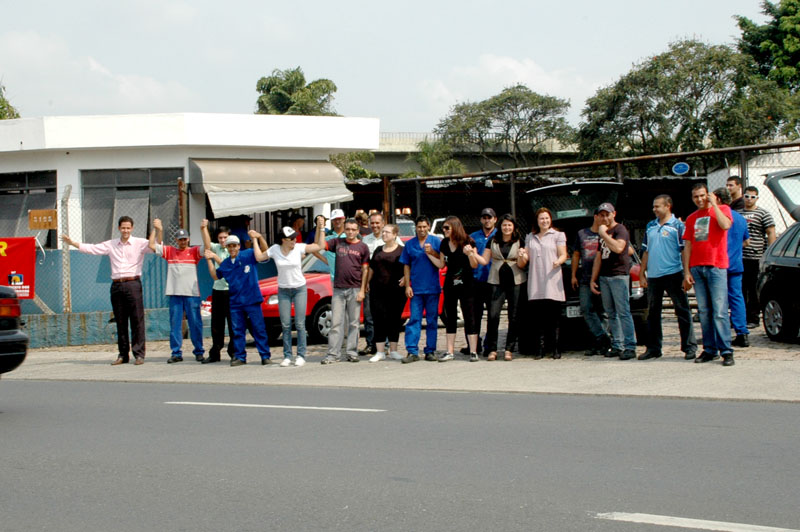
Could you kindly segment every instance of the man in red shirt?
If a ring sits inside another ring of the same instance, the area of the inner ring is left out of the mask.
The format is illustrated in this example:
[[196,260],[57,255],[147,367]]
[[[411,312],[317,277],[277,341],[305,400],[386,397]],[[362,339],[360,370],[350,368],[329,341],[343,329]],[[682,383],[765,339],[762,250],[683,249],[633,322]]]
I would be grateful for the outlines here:
[[683,238],[686,242],[683,255],[684,271],[684,288],[687,292],[694,285],[702,331],[703,353],[695,359],[695,363],[705,363],[722,356],[724,366],[732,366],[734,362],[728,309],[727,278],[728,259],[727,246],[727,230],[732,226],[732,216],[730,206],[718,204],[715,195],[709,194],[706,184],[698,184],[693,187],[692,198],[698,209],[687,218]]

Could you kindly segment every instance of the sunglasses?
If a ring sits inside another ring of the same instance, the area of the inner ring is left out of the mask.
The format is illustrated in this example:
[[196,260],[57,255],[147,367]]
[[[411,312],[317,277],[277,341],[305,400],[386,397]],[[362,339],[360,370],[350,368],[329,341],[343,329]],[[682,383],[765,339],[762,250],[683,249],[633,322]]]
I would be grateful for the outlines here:
[[742,196],[746,199],[756,199],[759,197],[756,195],[745,194]]
[[445,225],[441,228],[444,230],[449,230],[452,228],[448,225]]

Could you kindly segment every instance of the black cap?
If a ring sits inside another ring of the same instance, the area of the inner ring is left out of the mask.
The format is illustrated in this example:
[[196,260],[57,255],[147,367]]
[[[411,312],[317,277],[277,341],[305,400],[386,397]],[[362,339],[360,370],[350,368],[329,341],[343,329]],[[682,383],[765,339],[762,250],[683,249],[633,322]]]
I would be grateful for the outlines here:
[[490,217],[495,218],[497,217],[495,211],[491,208],[484,208],[481,212],[481,217],[486,216],[492,216]]

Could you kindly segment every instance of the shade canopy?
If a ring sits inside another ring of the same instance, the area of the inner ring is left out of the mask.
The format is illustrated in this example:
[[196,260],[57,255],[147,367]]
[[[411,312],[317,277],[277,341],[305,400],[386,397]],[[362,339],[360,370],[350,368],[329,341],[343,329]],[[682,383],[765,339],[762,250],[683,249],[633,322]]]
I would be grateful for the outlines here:
[[353,200],[353,195],[344,185],[343,174],[328,161],[286,160],[197,159],[189,159],[189,177],[193,188],[199,186],[207,194],[215,217],[220,217],[305,207],[327,202],[340,202]]

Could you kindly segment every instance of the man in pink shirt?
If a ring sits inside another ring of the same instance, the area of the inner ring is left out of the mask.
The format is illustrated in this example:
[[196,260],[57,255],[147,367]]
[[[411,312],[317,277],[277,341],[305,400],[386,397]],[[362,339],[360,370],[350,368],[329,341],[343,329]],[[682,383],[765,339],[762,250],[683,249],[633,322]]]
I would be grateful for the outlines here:
[[[62,240],[68,244],[78,248],[80,252],[95,255],[109,255],[112,281],[110,292],[112,307],[116,321],[119,355],[112,365],[119,365],[129,362],[129,354],[132,348],[136,366],[143,364],[145,356],[145,327],[141,277],[144,255],[151,252],[148,239],[131,236],[133,229],[133,220],[128,216],[121,216],[118,222],[120,237],[97,244],[88,244],[76,242],[67,235],[62,235]],[[130,321],[132,344],[129,338],[128,325]]]

